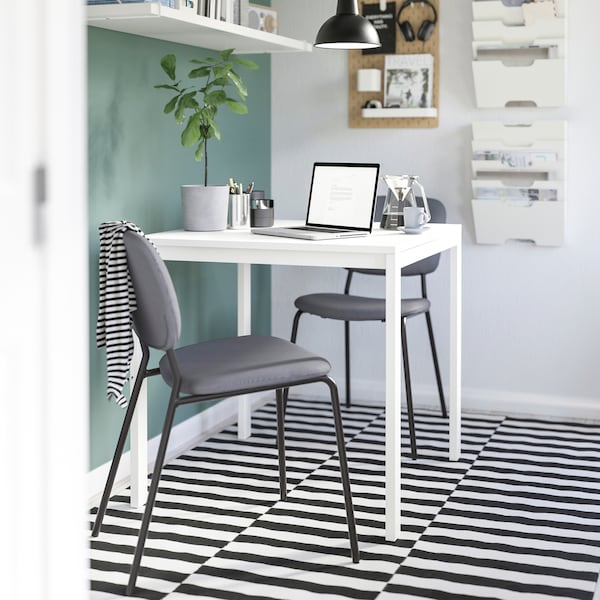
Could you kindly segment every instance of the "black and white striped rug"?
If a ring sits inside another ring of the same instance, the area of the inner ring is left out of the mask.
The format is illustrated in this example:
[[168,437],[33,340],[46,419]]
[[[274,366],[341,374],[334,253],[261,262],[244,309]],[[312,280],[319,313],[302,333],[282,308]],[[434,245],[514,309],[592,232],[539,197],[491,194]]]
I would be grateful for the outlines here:
[[[289,600],[494,599],[517,600],[570,599],[593,600],[600,564],[600,424],[582,424],[482,415],[463,415],[462,461],[447,461],[448,423],[435,413],[417,413],[418,460],[409,459],[407,444],[402,464],[402,538],[393,544],[384,541],[384,412],[381,406],[355,406],[343,411],[361,554],[360,564],[350,562],[342,496],[335,455],[335,439],[329,403],[290,400],[286,420],[286,444],[288,460],[288,500],[279,501],[274,403],[254,413],[252,438],[240,442],[233,426],[165,466],[137,586],[138,598],[180,600],[200,597],[209,600]],[[98,600],[123,596],[142,512],[129,508],[127,494],[112,498],[100,536],[91,542],[91,599]]]

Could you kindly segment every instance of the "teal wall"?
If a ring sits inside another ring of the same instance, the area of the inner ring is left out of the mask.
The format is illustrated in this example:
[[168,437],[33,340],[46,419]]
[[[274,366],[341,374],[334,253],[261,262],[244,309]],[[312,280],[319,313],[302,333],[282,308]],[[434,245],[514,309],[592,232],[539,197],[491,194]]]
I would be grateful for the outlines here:
[[[211,51],[88,27],[89,229],[90,299],[90,469],[110,461],[125,411],[106,400],[105,352],[95,346],[95,323],[98,294],[98,226],[102,221],[126,219],[139,225],[145,233],[181,228],[182,218],[179,185],[202,182],[202,163],[195,163],[192,150],[182,148],[179,141],[180,132],[171,115],[163,115],[163,108],[169,97],[168,92],[152,88],[166,79],[158,63],[164,54],[175,53],[181,66],[187,67],[190,59],[205,57]],[[234,115],[225,109],[218,115],[223,140],[209,142],[209,184],[225,184],[231,176],[242,182],[256,181],[256,189],[270,190],[270,57],[261,55],[251,57],[260,67],[258,71],[238,69],[249,89],[248,115]],[[236,268],[232,265],[168,263],[180,301],[183,323],[182,344],[236,334]],[[253,333],[268,333],[270,326],[270,270],[256,265],[253,269]],[[149,381],[149,438],[160,433],[168,392],[166,387],[156,376]],[[177,423],[200,410],[194,406],[180,409]],[[157,361],[154,354],[151,366]]]

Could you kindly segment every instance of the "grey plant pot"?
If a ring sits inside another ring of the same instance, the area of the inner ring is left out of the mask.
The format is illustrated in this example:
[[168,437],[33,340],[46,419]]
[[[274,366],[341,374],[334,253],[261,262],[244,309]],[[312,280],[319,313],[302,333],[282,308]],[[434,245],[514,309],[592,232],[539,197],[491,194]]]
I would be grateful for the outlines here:
[[227,229],[229,186],[182,185],[181,190],[183,213],[183,226],[186,231],[218,231]]

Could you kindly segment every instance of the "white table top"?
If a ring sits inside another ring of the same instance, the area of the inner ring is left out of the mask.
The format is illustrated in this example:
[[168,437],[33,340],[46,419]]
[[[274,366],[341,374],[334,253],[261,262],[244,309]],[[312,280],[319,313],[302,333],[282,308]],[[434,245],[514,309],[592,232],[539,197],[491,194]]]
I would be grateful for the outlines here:
[[[391,231],[375,228],[369,236],[315,241],[252,234],[249,229],[226,230],[215,232],[195,232],[179,230],[160,232],[147,235],[154,242],[164,260],[183,260],[207,262],[249,262],[255,264],[322,266],[344,266],[384,268],[386,255],[395,254],[399,268],[420,259],[456,246],[461,237],[461,226],[448,224],[429,224],[421,234],[409,235],[401,231]],[[302,221],[277,221],[276,226],[302,225]]]

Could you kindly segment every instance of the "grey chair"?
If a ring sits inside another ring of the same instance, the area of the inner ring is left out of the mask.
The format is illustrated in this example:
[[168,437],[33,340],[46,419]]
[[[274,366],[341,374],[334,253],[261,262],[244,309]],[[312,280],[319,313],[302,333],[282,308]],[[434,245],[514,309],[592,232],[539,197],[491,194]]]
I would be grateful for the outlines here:
[[[350,295],[350,288],[354,274],[373,276],[385,275],[384,270],[372,269],[350,269],[349,268],[343,293],[317,293],[300,296],[294,301],[297,311],[294,317],[291,336],[291,342],[296,342],[300,317],[305,313],[328,319],[344,321],[346,390],[346,405],[351,405],[350,344],[350,321],[385,321],[385,299]],[[409,430],[411,445],[411,456],[416,459],[417,453],[412,392],[410,374],[406,328],[406,322],[410,317],[425,314],[442,414],[446,419],[447,413],[430,312],[430,301],[427,296],[426,276],[437,269],[440,258],[439,254],[424,259],[402,269],[402,277],[420,277],[421,297],[401,299],[401,337]],[[446,223],[446,211],[442,202],[433,198],[427,198],[431,214],[431,223]]]
[[[93,538],[99,534],[141,386],[144,378],[160,374],[171,390],[155,465],[126,591],[129,596],[134,591],[150,523],[175,412],[177,408],[184,405],[261,391],[275,390],[277,409],[277,438],[281,499],[286,499],[286,479],[283,388],[314,382],[322,382],[329,388],[333,413],[352,560],[358,563],[359,553],[337,386],[328,375],[330,368],[328,361],[282,339],[265,336],[248,336],[220,339],[177,348],[181,327],[179,307],[172,281],[164,263],[154,248],[143,236],[128,230],[123,235],[127,256],[128,268],[136,295],[137,308],[133,315],[133,325],[142,345],[142,358],[109,473],[92,532]],[[148,369],[150,347],[163,351],[158,368]]]

